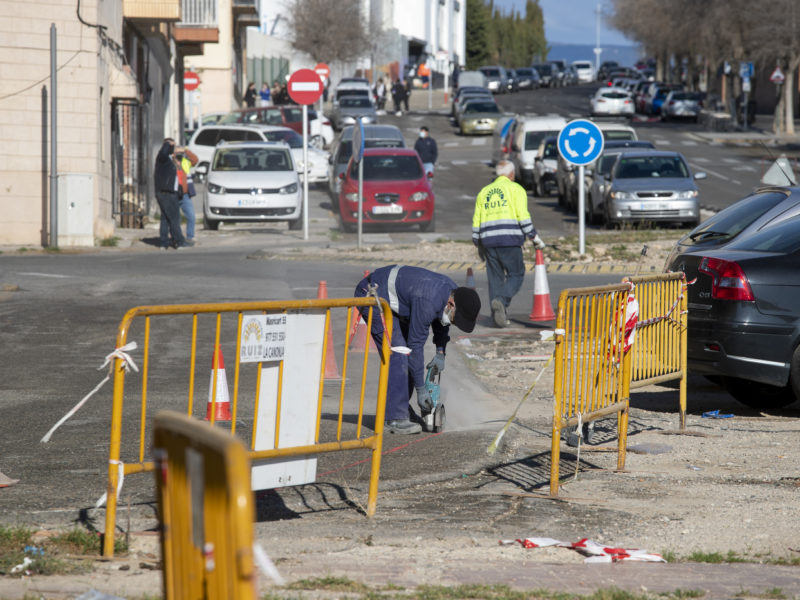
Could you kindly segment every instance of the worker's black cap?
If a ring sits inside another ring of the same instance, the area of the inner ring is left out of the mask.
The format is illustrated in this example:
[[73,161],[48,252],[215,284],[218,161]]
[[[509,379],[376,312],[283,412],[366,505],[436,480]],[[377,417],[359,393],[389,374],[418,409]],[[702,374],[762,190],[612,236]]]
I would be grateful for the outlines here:
[[472,332],[475,326],[477,318],[480,312],[481,302],[477,292],[473,289],[465,287],[458,287],[453,292],[453,297],[456,307],[453,323],[461,330],[468,333]]

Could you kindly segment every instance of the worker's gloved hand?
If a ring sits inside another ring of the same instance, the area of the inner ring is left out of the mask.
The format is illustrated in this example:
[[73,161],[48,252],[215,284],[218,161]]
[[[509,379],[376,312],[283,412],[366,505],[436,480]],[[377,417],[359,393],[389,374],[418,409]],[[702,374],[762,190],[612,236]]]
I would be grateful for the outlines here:
[[426,386],[422,386],[417,388],[416,386],[417,400],[419,407],[423,413],[430,413],[433,408],[433,401],[430,392]]
[[546,245],[543,241],[537,233],[533,239],[533,244],[536,249],[538,249],[543,250],[546,246]]
[[426,369],[433,369],[431,375],[435,376],[443,371],[445,367],[445,354],[437,352],[432,359],[426,366]]
[[476,248],[477,248],[478,253],[480,261],[485,261],[486,259],[486,253],[485,249],[482,244],[478,244]]

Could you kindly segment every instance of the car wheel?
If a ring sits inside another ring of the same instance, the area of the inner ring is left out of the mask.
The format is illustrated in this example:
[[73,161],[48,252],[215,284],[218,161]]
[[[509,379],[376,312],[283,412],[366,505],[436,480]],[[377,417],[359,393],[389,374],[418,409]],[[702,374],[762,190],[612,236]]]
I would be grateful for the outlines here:
[[421,223],[419,227],[421,232],[435,232],[435,213],[427,223]]
[[563,208],[566,204],[566,196],[564,191],[560,188],[559,187],[557,191],[558,201],[558,205]]
[[797,399],[791,385],[783,386],[775,386],[734,377],[723,377],[723,385],[728,393],[732,395],[737,401],[747,406],[758,409],[771,409],[780,408],[791,404]]
[[600,214],[595,208],[591,196],[587,196],[585,199],[587,206],[587,220],[589,224],[594,225],[599,224],[600,220]]
[[298,231],[303,229],[303,217],[301,212],[300,216],[296,219],[288,221],[288,229],[291,231]]
[[534,191],[534,195],[538,197],[544,197],[544,190],[542,185],[541,180],[537,181],[534,181],[534,186],[533,184]]
[[[192,176],[195,183],[204,183],[206,179],[206,175],[195,170]],[[205,166],[206,174],[208,171],[209,163],[205,162],[201,162],[196,167]]]
[[218,220],[214,220],[208,219],[204,214],[203,221],[204,227],[206,230],[217,231],[219,227],[220,222]]
[[346,233],[353,233],[357,231],[357,223],[352,223],[341,219],[341,226],[342,230]]

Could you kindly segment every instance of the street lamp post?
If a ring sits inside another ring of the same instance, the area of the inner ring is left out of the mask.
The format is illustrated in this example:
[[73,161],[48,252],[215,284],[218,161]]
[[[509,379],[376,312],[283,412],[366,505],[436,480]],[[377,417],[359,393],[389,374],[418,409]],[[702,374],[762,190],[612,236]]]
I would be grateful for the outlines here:
[[600,24],[601,6],[601,2],[598,2],[596,6],[596,42],[594,50],[595,56],[595,76],[597,77],[599,70],[599,64],[600,56],[602,52],[602,48],[600,46]]

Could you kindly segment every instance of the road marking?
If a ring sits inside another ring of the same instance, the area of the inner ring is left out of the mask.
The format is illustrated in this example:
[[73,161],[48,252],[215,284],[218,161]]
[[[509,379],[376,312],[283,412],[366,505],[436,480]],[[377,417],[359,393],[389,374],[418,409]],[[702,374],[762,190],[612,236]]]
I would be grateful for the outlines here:
[[737,164],[741,162],[741,160],[737,158],[722,158],[721,161],[730,164]]
[[670,145],[671,142],[669,140],[663,139],[656,139],[655,142],[656,145]]
[[457,166],[462,165],[467,165],[468,163],[468,161],[464,160],[452,160],[451,163],[452,164]]
[[442,145],[445,147],[456,147],[460,144],[457,142],[447,142]]
[[487,138],[474,138],[471,143],[472,146],[482,146],[486,144],[486,142]]
[[39,277],[52,278],[72,278],[72,276],[58,274],[42,273],[36,272],[19,272],[18,275],[23,275]]
[[695,141],[691,140],[684,140],[680,143],[684,146],[696,146],[699,144]]
[[461,194],[463,195],[460,195],[459,199],[470,200],[474,199],[474,197],[470,195],[466,194]]
[[711,159],[704,157],[697,157],[693,159],[696,162],[704,163],[708,163],[711,162]]
[[737,171],[755,172],[758,170],[754,167],[749,165],[744,165],[740,166],[732,167],[732,170]]

